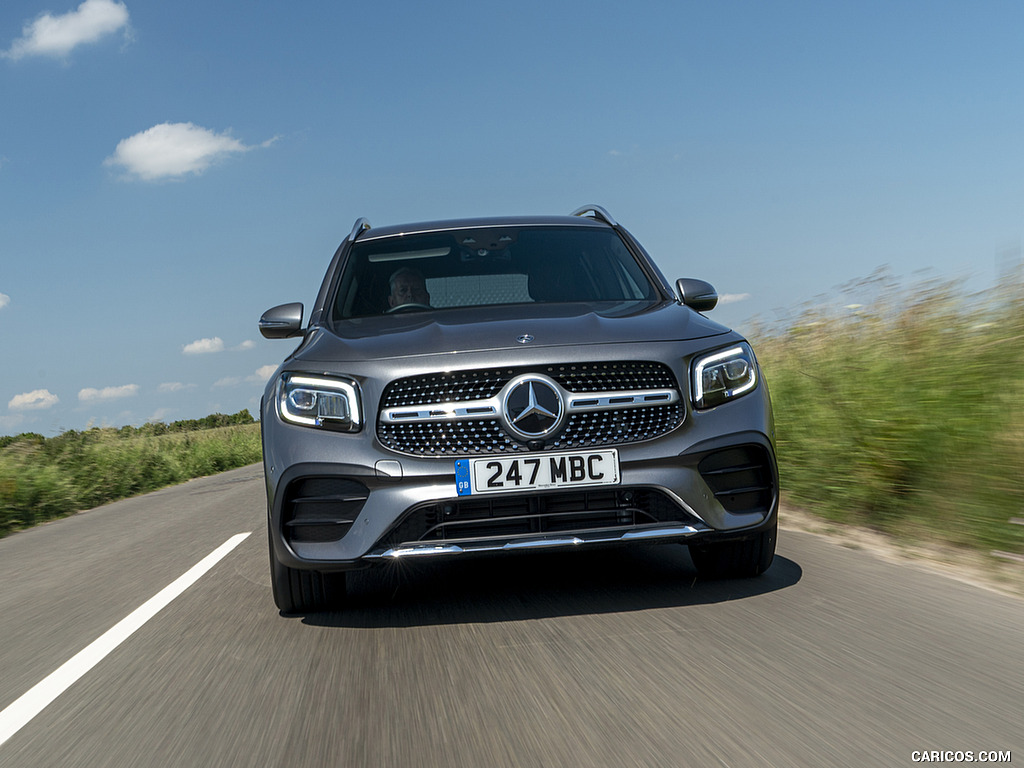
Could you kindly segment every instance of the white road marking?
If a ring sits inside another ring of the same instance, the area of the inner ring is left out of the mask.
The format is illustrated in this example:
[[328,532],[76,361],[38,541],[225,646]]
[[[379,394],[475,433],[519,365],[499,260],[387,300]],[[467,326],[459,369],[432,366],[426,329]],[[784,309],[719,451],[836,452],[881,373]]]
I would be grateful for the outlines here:
[[173,582],[158,593],[2,711],[0,715],[0,746],[29,722],[68,688],[108,655],[136,631],[198,580],[252,533],[248,532],[235,535]]

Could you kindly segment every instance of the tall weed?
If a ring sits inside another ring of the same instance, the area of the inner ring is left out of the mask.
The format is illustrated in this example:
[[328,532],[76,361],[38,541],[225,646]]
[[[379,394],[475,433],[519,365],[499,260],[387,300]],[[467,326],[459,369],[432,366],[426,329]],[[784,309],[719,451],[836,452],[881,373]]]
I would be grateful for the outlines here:
[[49,440],[33,434],[5,440],[6,446],[0,448],[0,535],[119,499],[150,491],[195,477],[207,475],[261,461],[259,424],[210,428],[199,422],[198,431],[170,431],[149,426],[138,429],[92,429],[81,432],[70,431]]
[[1008,523],[1024,511],[1024,281],[1015,275],[987,296],[963,296],[955,283],[926,283],[905,289],[879,274],[856,288],[872,295],[868,302],[834,310],[810,309],[778,329],[758,329],[758,353],[772,392],[777,428],[781,483],[791,501],[832,519],[864,523],[889,532],[983,549],[1024,551],[1024,528]]

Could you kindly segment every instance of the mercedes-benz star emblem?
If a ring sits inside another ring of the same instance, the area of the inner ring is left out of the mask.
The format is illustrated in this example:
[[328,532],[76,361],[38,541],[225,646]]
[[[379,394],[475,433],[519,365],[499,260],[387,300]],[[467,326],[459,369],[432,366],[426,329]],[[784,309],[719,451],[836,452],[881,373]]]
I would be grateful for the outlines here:
[[560,425],[564,409],[562,398],[554,382],[538,376],[526,376],[511,382],[504,400],[504,414],[510,430],[517,435],[526,439],[536,439],[545,437],[555,431]]
[[527,344],[533,341],[535,337],[529,334],[525,334],[517,337],[516,341],[521,344]]

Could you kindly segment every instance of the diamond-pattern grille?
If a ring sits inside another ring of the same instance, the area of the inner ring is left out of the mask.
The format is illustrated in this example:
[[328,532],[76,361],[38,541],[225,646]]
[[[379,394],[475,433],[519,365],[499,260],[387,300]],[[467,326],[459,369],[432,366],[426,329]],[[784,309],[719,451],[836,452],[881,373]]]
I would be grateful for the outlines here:
[[390,384],[385,391],[381,403],[382,408],[424,405],[485,399],[496,395],[500,390],[515,374],[509,369],[496,370],[442,373],[398,380]]
[[[381,399],[381,408],[412,407],[494,398],[511,379],[525,373],[543,373],[571,393],[623,392],[679,388],[668,366],[657,362],[626,361],[508,368],[430,374],[393,381],[386,389]],[[499,418],[489,417],[473,420],[397,423],[377,422],[378,437],[384,446],[401,453],[422,456],[441,456],[515,453],[529,450],[527,445],[508,434]],[[544,451],[606,446],[643,441],[668,433],[682,422],[685,411],[682,401],[673,404],[609,409],[571,414],[561,432],[546,442]]]

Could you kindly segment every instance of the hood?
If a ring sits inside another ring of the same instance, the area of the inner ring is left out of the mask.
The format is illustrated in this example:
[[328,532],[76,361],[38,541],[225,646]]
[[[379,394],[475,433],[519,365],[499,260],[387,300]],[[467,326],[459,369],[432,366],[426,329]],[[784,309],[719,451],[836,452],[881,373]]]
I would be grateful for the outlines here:
[[684,306],[671,302],[655,304],[630,302],[625,304],[556,304],[497,306],[437,310],[339,321],[307,338],[295,354],[306,361],[360,361],[452,352],[491,351],[522,348],[519,337],[532,336],[530,348],[606,343],[630,344],[698,339],[728,333],[729,329]]

